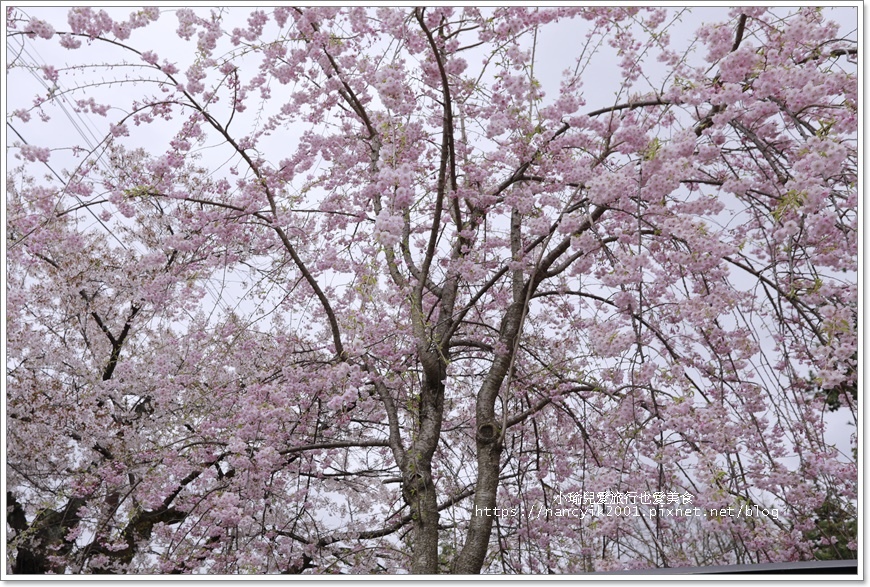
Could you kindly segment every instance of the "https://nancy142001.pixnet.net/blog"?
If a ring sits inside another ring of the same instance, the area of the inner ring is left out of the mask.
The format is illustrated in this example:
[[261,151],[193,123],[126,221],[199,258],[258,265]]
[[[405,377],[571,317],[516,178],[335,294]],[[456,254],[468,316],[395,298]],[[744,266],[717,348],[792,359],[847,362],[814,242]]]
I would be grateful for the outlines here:
[[483,516],[525,518],[531,520],[554,518],[581,519],[601,517],[645,517],[649,519],[670,517],[753,518],[769,517],[778,520],[779,513],[777,508],[748,503],[723,507],[702,507],[693,504],[694,497],[691,493],[634,491],[622,492],[608,490],[603,492],[582,491],[564,492],[560,490],[548,501],[537,501],[528,506],[519,505],[485,508],[475,507],[474,516]]

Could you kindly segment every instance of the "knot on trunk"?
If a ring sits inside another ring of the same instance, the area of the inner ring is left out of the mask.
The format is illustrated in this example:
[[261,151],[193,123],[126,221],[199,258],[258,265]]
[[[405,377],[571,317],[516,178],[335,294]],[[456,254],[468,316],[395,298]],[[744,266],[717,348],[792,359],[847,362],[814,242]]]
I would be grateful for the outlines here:
[[478,425],[477,430],[477,436],[476,434],[477,441],[483,444],[492,444],[499,438],[500,430],[498,424],[493,421],[487,421]]
[[431,474],[421,471],[414,471],[403,475],[403,492],[404,496],[409,503],[413,500],[415,496],[423,492],[432,482]]

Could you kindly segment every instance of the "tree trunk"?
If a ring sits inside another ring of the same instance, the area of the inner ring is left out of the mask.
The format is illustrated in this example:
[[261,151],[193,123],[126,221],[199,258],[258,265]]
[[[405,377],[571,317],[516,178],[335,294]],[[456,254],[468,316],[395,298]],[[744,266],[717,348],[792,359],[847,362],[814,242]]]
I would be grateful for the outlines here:
[[478,393],[476,411],[477,425],[476,438],[478,473],[476,489],[468,532],[462,549],[454,561],[452,572],[459,574],[480,574],[488,548],[493,522],[492,511],[495,507],[499,480],[499,469],[503,438],[502,422],[496,418],[494,405],[510,367],[515,343],[521,325],[524,303],[515,301],[506,314],[501,327],[501,341],[509,351],[495,360],[486,379]]
[[432,475],[432,459],[441,435],[441,425],[443,413],[444,381],[446,374],[446,361],[437,353],[426,351],[420,353],[424,374],[419,403],[419,424],[417,436],[407,453],[403,466],[403,498],[410,508],[413,519],[412,552],[411,572],[415,574],[436,574],[438,570],[438,527],[439,515],[436,490]]
[[403,497],[410,507],[413,518],[411,574],[436,574],[438,570],[438,530],[439,514],[437,506],[437,496],[431,473],[431,459],[419,459],[417,455],[410,455],[408,460],[410,473],[405,473],[403,485]]
[[493,423],[478,424],[477,435],[478,467],[478,476],[470,523],[464,546],[454,562],[453,573],[460,574],[476,574],[480,573],[488,548],[493,523],[492,508],[496,507],[496,500],[499,477],[499,465],[501,453],[500,428]]

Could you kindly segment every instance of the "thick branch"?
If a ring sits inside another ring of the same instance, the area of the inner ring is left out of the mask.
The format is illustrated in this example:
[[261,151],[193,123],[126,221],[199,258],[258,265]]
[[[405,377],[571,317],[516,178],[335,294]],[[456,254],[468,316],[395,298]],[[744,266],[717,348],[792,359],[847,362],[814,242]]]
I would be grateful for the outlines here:
[[[721,104],[715,104],[705,118],[696,125],[695,132],[698,137],[706,129],[713,125],[712,118],[724,110],[725,106]],[[735,33],[735,38],[731,48],[730,52],[736,51],[739,47],[742,41],[747,17],[744,13],[740,15]],[[719,84],[720,76],[718,73],[713,80],[714,86]]]

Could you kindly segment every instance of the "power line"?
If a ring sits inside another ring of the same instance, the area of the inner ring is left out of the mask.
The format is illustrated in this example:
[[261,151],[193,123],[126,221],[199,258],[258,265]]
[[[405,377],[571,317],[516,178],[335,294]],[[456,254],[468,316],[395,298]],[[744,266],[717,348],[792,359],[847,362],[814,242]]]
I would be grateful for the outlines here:
[[[22,59],[22,64],[35,79],[48,91],[50,96],[60,91],[59,83],[53,89],[34,71],[38,66],[38,61],[28,50],[26,45],[27,40],[22,36],[20,55],[25,55],[30,59],[31,64]],[[60,99],[57,103],[77,132],[93,152],[96,150],[91,141],[79,126],[62,102],[68,101],[61,91]],[[72,194],[78,203],[88,211],[102,228],[118,242],[124,250],[128,250],[128,246],[112,231],[78,195]],[[68,182],[46,161],[42,162],[63,185]],[[30,144],[7,118],[7,125],[26,146]],[[111,171],[111,167],[103,161],[101,155],[97,155],[97,160],[106,169]],[[28,235],[24,235],[19,240],[12,244],[10,248],[21,242]],[[87,126],[86,122],[76,113],[83,126]],[[97,140],[92,130],[88,128],[92,138]],[[42,61],[41,55],[34,49],[38,57]]]
[[[89,156],[93,155],[96,161],[112,177],[117,169],[103,159],[103,153],[96,153],[102,142],[95,133],[96,128],[84,117],[73,106],[59,82],[55,82],[55,86],[50,87],[36,71],[45,61],[34,46],[32,54],[27,47],[27,39],[23,38],[19,55],[25,55],[30,61],[29,63],[22,58],[22,64],[28,71],[46,90],[55,103],[62,111],[78,134],[91,151]],[[73,194],[76,199],[82,207],[86,208],[103,229],[115,239],[127,251],[128,247],[119,238],[77,195]],[[218,306],[223,306],[224,310],[229,310],[229,305],[225,302],[210,280],[204,280],[204,287]],[[43,162],[61,183],[67,183],[47,162]],[[8,120],[7,124],[24,144],[29,144]],[[24,235],[20,240],[10,246],[14,246],[23,240],[28,235]],[[71,114],[67,104],[75,115]],[[83,129],[87,129],[88,136]]]
[[[128,249],[127,245],[119,239],[117,235],[111,230],[105,224],[78,195],[72,194],[82,207],[86,209],[103,228],[126,250]],[[12,124],[8,119],[6,124],[19,138],[25,145],[31,145]],[[65,184],[66,182],[62,176],[52,168],[48,161],[43,161],[43,163],[61,183]],[[22,242],[27,235],[24,235],[17,241],[9,246],[11,248]]]

